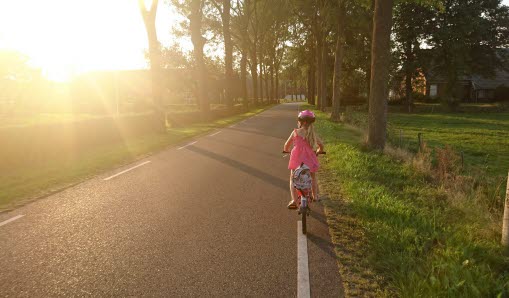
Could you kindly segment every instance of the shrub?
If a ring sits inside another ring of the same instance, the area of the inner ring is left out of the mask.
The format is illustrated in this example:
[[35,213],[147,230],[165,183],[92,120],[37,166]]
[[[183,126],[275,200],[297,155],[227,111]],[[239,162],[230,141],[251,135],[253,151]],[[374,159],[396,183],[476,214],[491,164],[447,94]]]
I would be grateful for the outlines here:
[[412,97],[413,95],[413,101],[416,102],[431,102],[435,100],[435,99],[425,94],[417,92],[413,92]]
[[461,159],[459,155],[453,150],[451,146],[447,145],[443,148],[436,147],[437,174],[437,178],[438,176],[439,181],[444,182],[455,179],[459,172],[461,167],[460,164]]

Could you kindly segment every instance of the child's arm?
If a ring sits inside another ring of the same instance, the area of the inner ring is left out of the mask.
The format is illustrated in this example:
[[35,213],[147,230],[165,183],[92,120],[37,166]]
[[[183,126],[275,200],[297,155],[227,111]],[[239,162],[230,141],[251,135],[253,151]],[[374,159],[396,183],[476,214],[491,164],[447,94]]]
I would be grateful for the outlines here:
[[289,152],[291,147],[293,143],[293,135],[294,133],[293,130],[291,134],[285,143],[283,151],[284,150],[285,152]]
[[316,152],[317,154],[324,151],[324,146],[322,140],[317,136],[316,135],[316,140],[318,147],[317,151]]

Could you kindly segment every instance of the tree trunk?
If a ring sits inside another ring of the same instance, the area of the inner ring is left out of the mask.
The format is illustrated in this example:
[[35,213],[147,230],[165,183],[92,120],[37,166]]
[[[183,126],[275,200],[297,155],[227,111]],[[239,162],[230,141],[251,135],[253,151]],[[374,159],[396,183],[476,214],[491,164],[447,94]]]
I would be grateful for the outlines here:
[[161,53],[160,44],[157,37],[155,22],[158,4],[158,0],[153,0],[150,11],[146,9],[145,4],[143,0],[138,0],[139,8],[143,19],[147,34],[148,39],[149,51],[150,69],[152,85],[152,97],[154,110],[162,129],[164,129],[166,125],[164,110],[162,104],[162,85],[161,62]]
[[272,86],[270,84],[270,73],[267,66],[265,66],[265,94],[267,94],[267,100],[270,102],[272,99],[272,95],[271,90],[270,92]]
[[246,50],[241,53],[242,57],[241,58],[241,65],[240,63],[241,70],[242,98],[243,96],[244,109],[247,111],[249,108],[249,99],[247,85],[247,52]]
[[264,102],[264,79],[263,66],[263,62],[260,62],[259,67],[259,83],[260,91],[259,89],[260,94],[260,98],[263,105]]
[[322,54],[321,52],[322,57],[321,62],[322,62],[321,81],[321,90],[320,109],[321,111],[325,111],[325,109],[327,105],[327,62],[328,54],[326,40],[327,33],[325,33],[323,39],[322,50]]
[[274,69],[274,65],[273,62],[270,68],[270,101],[273,103],[276,98],[275,93],[274,78],[275,80]]
[[279,73],[276,68],[275,77],[275,90],[276,98],[275,98],[278,103],[280,98],[281,98],[279,92]]
[[231,5],[230,0],[223,0],[223,8],[222,17],[223,29],[225,52],[225,80],[226,84],[225,93],[225,101],[230,110],[232,109],[233,103],[233,94],[232,90],[233,74],[233,43],[231,38],[230,27],[230,13]]
[[316,81],[317,81],[316,86],[317,93],[316,104],[318,109],[321,109],[322,99],[322,91],[323,91],[321,87],[322,86],[321,81],[322,83],[322,70],[323,66],[322,61],[322,46],[323,48],[322,41],[323,43],[321,36],[317,35],[316,58],[317,56]]
[[508,172],[508,177],[506,190],[506,194],[504,208],[503,222],[502,233],[502,238],[501,243],[508,253],[509,251],[509,174]]
[[[372,52],[370,51],[368,58],[369,60],[366,62],[370,62],[367,66],[366,77],[367,85],[367,89],[368,107],[369,105],[369,101],[371,90],[371,74],[372,70],[371,66],[372,58]],[[372,15],[369,26],[370,30],[371,34],[372,32],[371,38],[369,41],[368,46],[373,46],[373,32],[374,24],[373,20],[374,20],[375,0],[371,0],[371,7],[370,11]]]
[[412,77],[413,69],[412,71],[413,60],[412,45],[412,41],[408,40],[405,45],[405,59],[406,57],[405,66],[405,93],[408,112],[411,113],[413,108],[412,91]]
[[207,118],[210,110],[209,104],[207,96],[206,83],[207,77],[203,54],[203,48],[205,44],[205,38],[201,35],[202,17],[202,0],[192,0],[191,5],[191,14],[189,17],[190,23],[191,39],[194,48],[193,50],[195,61],[195,74],[198,87],[198,100],[200,108],[204,118]]
[[392,18],[393,0],[376,0],[375,7],[372,48],[371,51],[371,87],[369,99],[368,132],[368,146],[372,148],[382,150],[385,146],[386,139],[388,83],[390,58],[390,38],[392,22]]
[[341,1],[339,5],[337,35],[335,54],[334,74],[333,81],[333,91],[332,108],[331,119],[334,121],[340,121],[340,111],[341,101],[340,86],[342,66],[343,54],[344,30],[344,24],[345,10],[344,1]]
[[259,99],[258,94],[258,69],[257,71],[258,66],[257,61],[256,46],[255,44],[254,49],[251,53],[251,65],[250,63],[251,72],[253,87],[253,101],[255,106],[259,105],[258,104]]
[[[316,66],[315,62],[314,55],[310,55],[313,57],[310,61],[310,65],[308,83],[308,103],[312,105],[315,105],[315,101],[316,83]],[[312,51],[311,54],[313,53]]]
[[269,102],[271,98],[270,93],[270,85],[269,87],[270,75],[268,69],[267,71],[267,66],[268,65],[264,64],[264,70],[265,84],[266,98]]
[[309,65],[307,70],[306,87],[306,97],[308,104],[311,104],[310,100],[311,94],[311,70],[311,65]]

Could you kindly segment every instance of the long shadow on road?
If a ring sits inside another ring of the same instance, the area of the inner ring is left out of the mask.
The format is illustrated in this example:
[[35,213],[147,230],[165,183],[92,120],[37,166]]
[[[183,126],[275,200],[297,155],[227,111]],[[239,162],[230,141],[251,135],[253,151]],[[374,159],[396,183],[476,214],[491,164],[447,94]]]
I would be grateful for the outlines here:
[[260,135],[265,137],[269,137],[283,140],[287,140],[286,139],[285,137],[281,137],[281,135],[275,133],[271,133],[263,132],[258,130],[248,129],[242,129],[230,127],[229,127],[225,129],[232,130],[233,130],[245,133]]
[[247,165],[237,161],[221,155],[193,146],[188,146],[187,149],[196,153],[203,155],[221,162],[230,166],[234,168],[242,171],[260,179],[268,183],[285,190],[288,190],[288,181],[282,179],[271,175],[267,173]]
[[237,144],[220,139],[216,139],[210,138],[209,140],[214,142],[227,144],[228,145],[234,146],[252,151],[254,151],[260,154],[266,155],[267,156],[274,157],[274,154],[271,154],[260,150],[256,150],[251,147]]

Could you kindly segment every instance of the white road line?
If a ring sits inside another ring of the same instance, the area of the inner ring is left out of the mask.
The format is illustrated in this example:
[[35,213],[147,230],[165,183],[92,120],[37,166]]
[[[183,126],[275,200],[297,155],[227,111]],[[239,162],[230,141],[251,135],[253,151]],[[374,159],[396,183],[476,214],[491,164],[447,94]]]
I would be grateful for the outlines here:
[[220,131],[219,131],[215,133],[210,135],[210,136],[214,136],[222,132]]
[[104,179],[104,181],[107,181],[118,176],[130,171],[134,169],[142,166],[146,164],[151,162],[152,161],[147,161],[145,162],[144,162],[135,166],[118,173],[109,177]]
[[197,141],[193,141],[195,142],[189,143],[183,146],[178,148],[177,150],[180,150],[186,147],[194,144],[198,142]]
[[308,262],[307,239],[306,235],[302,233],[302,222],[298,220],[297,231],[297,242],[298,250],[297,254],[298,276],[297,275],[298,282],[297,293],[297,297],[302,298],[306,298],[310,297],[310,292],[309,273]]
[[228,126],[231,128],[235,127],[237,124],[232,124],[234,125]]
[[11,222],[20,218],[24,216],[25,215],[18,215],[14,217],[0,223],[0,226],[2,226]]

